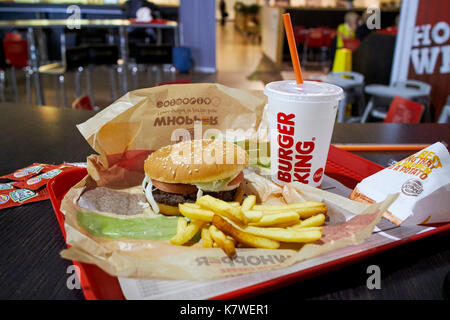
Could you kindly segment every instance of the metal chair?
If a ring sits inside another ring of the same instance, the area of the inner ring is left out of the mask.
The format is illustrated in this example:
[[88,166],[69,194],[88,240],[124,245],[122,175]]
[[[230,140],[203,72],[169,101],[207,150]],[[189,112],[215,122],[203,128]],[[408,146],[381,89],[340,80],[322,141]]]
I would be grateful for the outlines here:
[[82,93],[81,77],[84,71],[86,75],[86,84],[88,95],[91,93],[91,84],[89,70],[87,67],[89,63],[89,56],[87,48],[83,46],[71,48],[66,48],[65,35],[63,31],[61,34],[61,56],[62,60],[61,62],[44,65],[38,68],[38,72],[42,74],[54,75],[56,80],[55,91],[55,102],[57,106],[59,103],[57,85],[59,85],[64,107],[68,107],[65,85],[65,76],[67,72],[74,71],[75,73],[75,98],[81,97]]
[[359,121],[360,117],[356,117],[346,118],[346,108],[348,104],[354,104],[358,106],[358,115],[362,114],[365,105],[364,92],[364,77],[362,74],[354,72],[331,72],[326,75],[313,76],[309,80],[325,82],[336,85],[344,89],[345,97],[339,102],[337,120],[339,122],[354,122]]
[[358,106],[358,115],[361,115],[364,109],[365,104],[364,91],[364,77],[362,74],[354,72],[330,72],[323,81],[334,84],[341,87],[345,93],[345,98],[339,102],[338,111],[337,122],[354,122],[359,121],[360,117],[354,117],[346,120],[346,106],[349,104],[354,104]]
[[[6,63],[9,64],[11,93],[13,97],[13,102],[18,102],[19,98],[16,75],[16,70],[22,70],[25,72],[26,84],[26,100],[29,105],[31,102],[31,80],[32,70],[28,64],[28,45],[26,40],[22,39],[21,33],[7,33],[3,41],[3,46]],[[3,73],[0,77],[2,90],[4,90],[5,83],[5,76]],[[4,100],[4,91],[1,94]]]
[[391,100],[395,97],[398,96],[423,104],[425,107],[425,120],[430,120],[430,112],[429,99],[431,88],[430,84],[414,80],[409,80],[405,81],[397,82],[390,86],[376,84],[365,86],[365,92],[372,96],[368,103],[361,119],[361,123],[367,122],[369,115],[379,119],[385,119],[387,113],[386,110],[378,109],[374,108],[375,100],[379,101],[381,105]]
[[[98,67],[105,67],[108,69],[109,75],[111,94],[111,100],[113,101],[117,99],[117,86],[116,73],[118,73],[119,50],[117,46],[113,44],[97,44],[95,45],[91,44],[86,47],[88,54],[89,64],[88,68],[91,69]],[[88,93],[92,103],[94,106],[93,95]]]
[[322,29],[318,28],[313,28],[315,29],[308,29],[308,34],[307,34],[303,49],[302,62],[303,65],[306,65],[308,62],[308,50],[311,49],[319,49],[321,52],[321,58],[320,60],[321,64],[324,64],[326,59],[326,52],[327,48],[325,45],[325,38],[323,34]]
[[446,103],[446,104],[443,108],[441,112],[440,116],[438,120],[438,123],[450,123],[450,96],[448,96]]
[[157,44],[144,43],[138,44],[130,51],[130,56],[134,61],[134,63],[130,65],[131,69],[131,73],[133,80],[133,86],[135,90],[139,87],[138,80],[138,73],[142,65],[147,71],[148,77],[152,71],[158,75],[156,83],[162,80],[160,76],[161,72],[164,71],[164,66],[168,66],[168,70],[172,76],[174,81],[175,75],[175,68],[173,67],[172,46],[171,44]]

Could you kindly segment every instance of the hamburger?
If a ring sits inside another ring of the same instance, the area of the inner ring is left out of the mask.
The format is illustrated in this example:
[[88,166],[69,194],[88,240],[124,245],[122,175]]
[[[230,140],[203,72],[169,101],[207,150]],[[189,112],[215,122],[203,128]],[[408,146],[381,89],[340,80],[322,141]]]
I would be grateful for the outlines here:
[[232,143],[215,140],[190,140],[166,146],[152,153],[145,161],[144,165],[145,177],[142,184],[147,200],[154,212],[169,215],[179,215],[178,204],[183,203],[193,203],[203,195],[209,195],[225,201],[240,201],[243,194],[241,186],[243,179],[243,169],[248,166],[248,156],[244,149]]

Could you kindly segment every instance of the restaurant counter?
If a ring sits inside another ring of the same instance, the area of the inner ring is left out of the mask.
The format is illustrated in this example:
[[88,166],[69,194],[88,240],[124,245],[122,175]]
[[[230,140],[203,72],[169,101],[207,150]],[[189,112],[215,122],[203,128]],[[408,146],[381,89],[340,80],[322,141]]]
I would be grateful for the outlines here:
[[[70,3],[62,4],[38,3],[2,3],[0,5],[0,20],[9,20],[13,19],[17,20],[28,19],[64,19],[68,17],[66,10],[71,5]],[[124,10],[124,6],[120,5],[86,5],[77,3],[75,4],[81,8],[81,19],[123,19],[127,18]],[[158,7],[161,9],[162,18],[169,20],[178,21],[178,6],[170,6],[162,5]]]

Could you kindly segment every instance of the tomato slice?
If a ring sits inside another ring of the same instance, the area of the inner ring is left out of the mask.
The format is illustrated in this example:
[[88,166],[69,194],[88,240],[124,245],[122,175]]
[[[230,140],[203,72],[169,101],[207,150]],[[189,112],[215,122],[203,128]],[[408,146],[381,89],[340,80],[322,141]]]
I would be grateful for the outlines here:
[[161,190],[169,193],[180,194],[188,194],[192,193],[197,192],[197,187],[193,185],[188,184],[174,183],[167,183],[152,179],[152,182],[153,186]]
[[[161,190],[169,193],[180,194],[188,194],[192,193],[197,192],[197,188],[195,185],[178,183],[167,183],[152,179],[152,182],[153,186]],[[239,185],[242,181],[244,176],[243,172],[240,172],[235,178],[228,183],[228,186]]]
[[242,182],[244,175],[242,170],[235,178],[228,183],[228,186],[236,185],[241,183]]

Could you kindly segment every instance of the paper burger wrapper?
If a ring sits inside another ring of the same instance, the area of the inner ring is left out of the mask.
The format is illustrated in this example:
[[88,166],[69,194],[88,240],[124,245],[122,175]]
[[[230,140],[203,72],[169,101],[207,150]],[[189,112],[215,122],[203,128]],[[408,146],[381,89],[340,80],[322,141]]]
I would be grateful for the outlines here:
[[438,142],[416,153],[361,181],[356,187],[350,196],[351,199],[367,203],[374,203],[383,201],[388,194],[401,193],[398,198],[382,216],[397,225],[433,224],[450,222],[450,156],[448,150],[442,143]]
[[[350,195],[350,199],[361,202],[369,204],[373,204],[377,202],[368,197],[363,194],[362,194],[356,187]],[[384,218],[392,222],[397,225],[401,225],[402,221],[390,212],[388,210],[383,213],[383,218]]]

